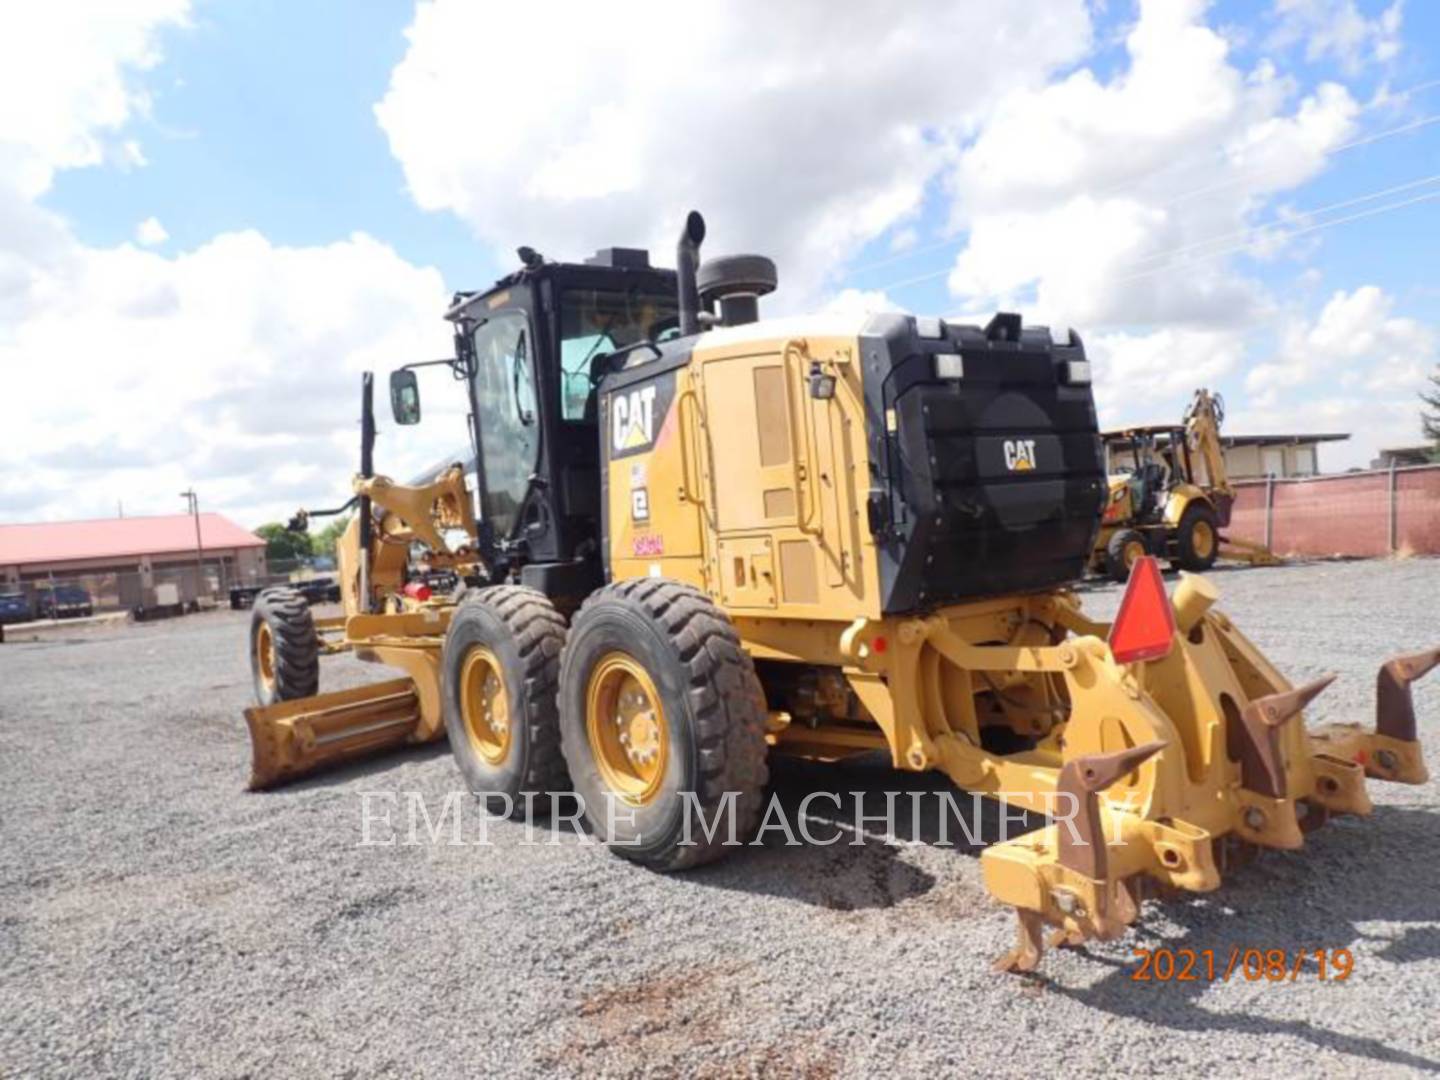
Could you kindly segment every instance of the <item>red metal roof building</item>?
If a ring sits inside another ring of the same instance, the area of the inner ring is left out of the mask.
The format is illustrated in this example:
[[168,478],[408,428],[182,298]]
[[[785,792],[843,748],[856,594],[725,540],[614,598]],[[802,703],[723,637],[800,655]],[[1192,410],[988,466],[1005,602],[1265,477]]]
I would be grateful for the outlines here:
[[[113,518],[51,523],[0,524],[0,581],[11,584],[105,575],[150,575],[156,571],[187,571],[193,574],[197,555],[195,518],[187,514],[146,517]],[[265,542],[218,513],[200,513],[200,540],[208,576],[221,582],[251,579],[265,572]]]

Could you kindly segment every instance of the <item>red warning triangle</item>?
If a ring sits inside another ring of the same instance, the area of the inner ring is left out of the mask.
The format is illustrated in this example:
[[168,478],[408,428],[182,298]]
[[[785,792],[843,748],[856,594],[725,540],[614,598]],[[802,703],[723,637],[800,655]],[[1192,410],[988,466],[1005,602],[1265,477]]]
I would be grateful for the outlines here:
[[1127,586],[1109,634],[1109,644],[1116,662],[1123,664],[1162,658],[1170,652],[1176,630],[1173,609],[1166,591],[1156,557],[1147,555],[1138,558],[1133,565]]

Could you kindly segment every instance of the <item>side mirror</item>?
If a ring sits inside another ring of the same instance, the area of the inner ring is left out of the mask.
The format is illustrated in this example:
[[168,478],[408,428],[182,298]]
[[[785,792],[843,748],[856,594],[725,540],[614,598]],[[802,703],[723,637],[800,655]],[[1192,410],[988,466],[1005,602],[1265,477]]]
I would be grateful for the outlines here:
[[390,390],[392,411],[395,422],[400,425],[412,425],[418,423],[421,417],[421,410],[417,376],[413,370],[401,368],[390,373]]

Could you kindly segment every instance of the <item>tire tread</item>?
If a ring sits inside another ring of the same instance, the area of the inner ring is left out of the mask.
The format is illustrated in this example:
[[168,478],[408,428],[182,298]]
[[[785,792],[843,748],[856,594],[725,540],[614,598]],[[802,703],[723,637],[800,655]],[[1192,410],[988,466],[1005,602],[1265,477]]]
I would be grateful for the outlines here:
[[292,700],[315,695],[319,690],[319,638],[308,602],[299,591],[288,587],[278,586],[262,590],[256,597],[253,606],[251,638],[252,668],[258,663],[253,655],[255,646],[255,629],[262,620],[269,625],[275,645],[275,701]]
[[[706,817],[714,814],[728,791],[736,791],[736,836],[748,837],[760,823],[768,777],[765,725],[767,708],[753,662],[728,616],[699,588],[670,579],[644,577],[605,586],[588,597],[575,618],[578,624],[595,606],[620,600],[638,604],[675,646],[686,671],[687,697],[693,719],[697,766],[696,793]],[[720,829],[709,842],[702,837],[695,845],[677,846],[639,860],[665,871],[686,869],[714,861],[728,852],[723,842],[728,830]],[[588,746],[576,749],[588,754]]]
[[566,632],[566,623],[543,592],[524,586],[501,584],[467,590],[459,606],[482,605],[489,607],[509,627],[515,638],[522,666],[520,678],[523,689],[524,715],[530,750],[522,785],[522,790],[538,792],[561,792],[569,789],[569,777],[560,748],[559,730],[554,718],[559,675],[559,659]]

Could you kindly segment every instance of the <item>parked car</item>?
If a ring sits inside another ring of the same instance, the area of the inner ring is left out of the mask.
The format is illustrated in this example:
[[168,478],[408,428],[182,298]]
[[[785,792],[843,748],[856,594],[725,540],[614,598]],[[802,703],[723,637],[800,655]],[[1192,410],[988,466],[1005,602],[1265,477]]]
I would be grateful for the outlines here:
[[11,623],[28,622],[33,618],[29,601],[23,592],[17,591],[0,592],[0,625]]
[[51,587],[47,585],[37,589],[36,614],[38,618],[53,619],[72,617],[86,617],[94,614],[94,606],[92,597],[84,587],[73,585],[60,585]]

